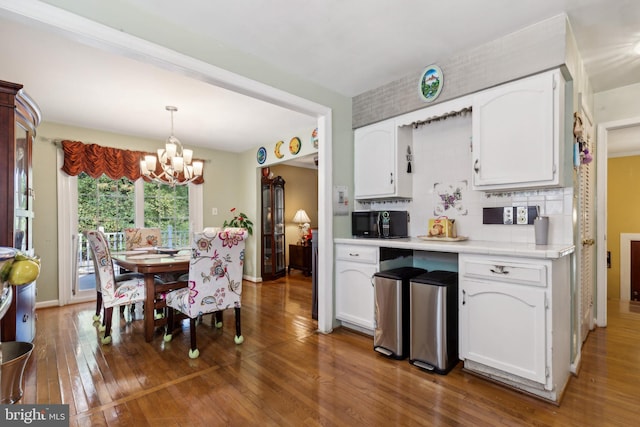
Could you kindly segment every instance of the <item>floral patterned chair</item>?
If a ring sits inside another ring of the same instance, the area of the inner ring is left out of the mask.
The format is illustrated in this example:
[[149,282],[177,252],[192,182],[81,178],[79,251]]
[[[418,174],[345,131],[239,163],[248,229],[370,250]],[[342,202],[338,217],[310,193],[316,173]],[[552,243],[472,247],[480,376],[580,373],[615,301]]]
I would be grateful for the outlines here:
[[222,327],[222,310],[234,308],[235,312],[236,334],[234,339],[236,344],[240,344],[245,340],[241,334],[241,327],[240,316],[245,240],[248,234],[247,230],[242,228],[229,228],[221,231],[210,232],[206,231],[194,233],[192,239],[192,249],[189,268],[188,287],[173,291],[166,294],[166,303],[169,308],[167,327],[164,339],[168,343],[172,338],[174,310],[184,313],[190,318],[190,348],[189,357],[194,359],[200,355],[196,342],[196,329],[197,319],[204,314],[215,313],[216,327]]
[[124,228],[125,246],[126,250],[148,247],[156,247],[161,246],[161,232],[159,228]]
[[[103,308],[102,303],[102,290],[100,276],[98,272],[99,268],[99,264],[94,256],[91,257],[93,263],[95,275],[96,289],[96,308],[95,313],[93,316],[93,321],[98,322],[101,317],[101,312]],[[117,274],[115,277],[116,283],[117,283],[134,279],[144,279],[144,275],[139,273],[128,272],[128,273]],[[121,306],[121,313],[124,314],[124,310],[125,306]],[[87,232],[83,232],[83,233],[87,239]],[[104,329],[104,321],[102,324]]]
[[104,309],[103,312],[103,323],[99,330],[104,330],[104,336],[101,340],[102,344],[109,344],[111,341],[111,325],[112,321],[113,307],[133,304],[137,302],[144,302],[145,298],[145,288],[144,279],[139,276],[135,276],[131,279],[118,281],[115,276],[113,263],[111,257],[107,241],[103,233],[97,230],[89,230],[84,232],[89,244],[96,269],[96,281],[100,283],[100,295]]

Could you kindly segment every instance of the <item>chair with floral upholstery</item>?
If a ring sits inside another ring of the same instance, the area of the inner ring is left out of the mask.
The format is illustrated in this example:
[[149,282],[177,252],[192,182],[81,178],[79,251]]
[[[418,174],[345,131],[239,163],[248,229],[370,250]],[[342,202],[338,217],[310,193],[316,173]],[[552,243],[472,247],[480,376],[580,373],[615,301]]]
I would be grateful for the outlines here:
[[113,311],[113,307],[128,305],[138,302],[144,302],[145,298],[145,288],[144,279],[138,276],[128,280],[117,281],[114,271],[114,268],[107,241],[103,233],[98,230],[89,230],[84,232],[89,244],[96,269],[96,280],[100,285],[100,295],[102,300],[103,310],[103,321],[100,330],[104,330],[104,335],[101,340],[102,344],[108,344],[112,341],[111,334],[111,328]]
[[[101,319],[102,303],[102,292],[100,276],[98,272],[99,268],[98,262],[97,262],[95,257],[91,256],[93,263],[95,275],[96,291],[96,308],[95,313],[93,316],[93,321],[97,322]],[[144,275],[140,273],[126,272],[128,273],[117,274],[115,277],[116,283],[117,283],[134,279],[144,279]],[[124,310],[125,306],[121,306],[121,313],[124,314]],[[83,232],[86,239],[87,235],[87,232]],[[102,324],[104,328],[104,320]]]
[[149,247],[150,248],[161,246],[161,232],[159,228],[124,228],[125,246],[126,250],[130,250]]
[[168,342],[172,339],[174,310],[184,313],[190,318],[190,345],[189,357],[193,359],[199,356],[196,340],[196,329],[197,319],[204,314],[214,313],[216,320],[216,327],[222,327],[222,311],[234,307],[235,313],[236,334],[234,339],[236,344],[240,344],[245,340],[241,334],[241,324],[240,317],[245,240],[248,234],[246,229],[236,228],[213,232],[204,231],[193,234],[189,270],[188,287],[173,291],[166,294],[166,303],[169,308],[167,327],[164,340]]

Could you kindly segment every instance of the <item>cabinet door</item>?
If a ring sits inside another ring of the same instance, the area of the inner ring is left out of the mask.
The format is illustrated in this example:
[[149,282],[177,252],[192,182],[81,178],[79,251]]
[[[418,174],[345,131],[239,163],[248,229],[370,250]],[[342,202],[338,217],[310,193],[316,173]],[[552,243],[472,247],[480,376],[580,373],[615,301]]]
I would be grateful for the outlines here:
[[274,201],[273,208],[275,213],[274,224],[274,247],[276,255],[276,273],[280,272],[284,272],[286,267],[285,258],[284,209],[284,187],[276,184],[274,187]]
[[395,191],[397,178],[395,168],[396,161],[395,156],[395,121],[387,121],[377,124],[354,130],[354,176],[355,198],[361,198],[378,197],[386,195],[393,195]]
[[344,261],[336,261],[336,318],[359,326],[373,331],[374,327],[374,290],[372,284],[372,278],[377,270],[377,264],[368,264]]
[[22,251],[33,255],[32,238],[32,231],[33,213],[32,200],[33,192],[31,186],[31,135],[20,123],[16,122],[15,129],[15,155],[14,178],[14,239],[13,246]]
[[559,118],[558,105],[555,99],[557,72],[551,72],[503,85],[480,93],[473,97],[473,188],[484,189],[522,188],[559,184],[558,171],[558,134],[554,128]]
[[31,284],[19,286],[14,288],[16,301],[16,317],[15,340],[29,342],[33,341],[35,334],[35,311],[36,289],[35,283],[31,283]]
[[460,309],[460,325],[459,334],[461,359],[468,359],[542,384],[546,384],[546,300],[545,291],[537,288],[506,283],[494,283],[464,279],[461,283],[459,299]]

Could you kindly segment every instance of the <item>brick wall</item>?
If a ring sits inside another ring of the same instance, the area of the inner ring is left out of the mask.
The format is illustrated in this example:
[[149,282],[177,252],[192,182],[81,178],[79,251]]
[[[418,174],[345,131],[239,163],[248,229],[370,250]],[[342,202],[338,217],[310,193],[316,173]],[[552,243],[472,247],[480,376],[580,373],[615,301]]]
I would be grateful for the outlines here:
[[[567,34],[570,30],[566,15],[560,15],[551,18],[465,52],[433,62],[442,69],[444,77],[443,89],[436,101],[428,103],[419,98],[418,83],[423,70],[418,70],[400,79],[354,97],[352,101],[352,128],[357,128],[465,95],[493,86],[543,71],[565,65],[566,57]],[[425,67],[433,64],[425,62]]]

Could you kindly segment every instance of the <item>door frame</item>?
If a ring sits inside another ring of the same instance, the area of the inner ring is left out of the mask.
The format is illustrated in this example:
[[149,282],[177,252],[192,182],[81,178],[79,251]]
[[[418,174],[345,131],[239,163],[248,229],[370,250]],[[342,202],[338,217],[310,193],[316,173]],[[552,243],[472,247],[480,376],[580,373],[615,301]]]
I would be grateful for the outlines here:
[[608,145],[607,140],[609,131],[631,127],[640,125],[640,116],[602,123],[597,126],[597,144],[596,156],[597,162],[596,166],[597,196],[596,237],[597,293],[596,316],[596,325],[600,327],[607,327],[607,201]]
[[[319,136],[318,199],[318,327],[320,332],[327,333],[332,331],[334,314],[333,303],[333,225],[331,194],[333,181],[332,166],[332,108],[238,74],[126,33],[45,3],[15,2],[0,2],[4,14],[38,27],[81,41],[91,46],[155,65],[176,73],[180,73],[200,80],[316,118]],[[63,278],[60,272],[71,269],[70,250],[59,253],[59,279]],[[59,229],[58,233],[69,231]]]

